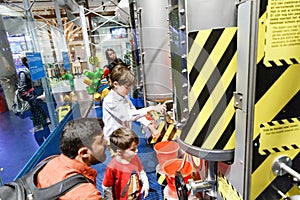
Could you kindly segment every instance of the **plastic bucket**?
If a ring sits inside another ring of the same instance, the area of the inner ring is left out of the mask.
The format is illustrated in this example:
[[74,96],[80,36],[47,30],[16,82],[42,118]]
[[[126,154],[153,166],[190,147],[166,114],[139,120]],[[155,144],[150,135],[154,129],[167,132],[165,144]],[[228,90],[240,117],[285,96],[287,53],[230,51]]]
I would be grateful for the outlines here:
[[164,141],[162,142],[158,142],[158,143],[154,145],[154,149],[156,152],[157,157],[158,161],[159,164],[161,169],[162,169],[163,164],[167,161],[172,159],[177,158],[178,154],[179,145],[175,142],[173,141]]
[[[176,172],[180,167],[183,161],[183,159],[171,159],[173,160],[166,161],[163,166],[162,169],[162,170],[166,177],[167,183],[170,189],[170,191],[172,194],[176,194],[175,177]],[[192,163],[186,160],[184,165],[182,169],[180,171],[184,179],[184,181],[187,185],[188,182],[188,179],[191,179],[193,171],[193,168]]]

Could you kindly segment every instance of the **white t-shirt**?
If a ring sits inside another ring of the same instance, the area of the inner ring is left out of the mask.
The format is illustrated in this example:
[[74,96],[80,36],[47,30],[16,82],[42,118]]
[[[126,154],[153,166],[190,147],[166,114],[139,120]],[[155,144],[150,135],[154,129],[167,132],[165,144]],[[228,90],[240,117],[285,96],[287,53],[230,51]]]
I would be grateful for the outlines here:
[[112,132],[121,127],[126,127],[131,128],[132,122],[134,121],[138,121],[142,124],[147,127],[151,122],[144,117],[147,113],[147,109],[145,108],[139,109],[137,110],[132,103],[128,96],[123,97],[117,93],[112,89],[105,97],[103,101],[103,118],[104,126],[103,130],[105,139],[109,140],[109,136],[110,136]]

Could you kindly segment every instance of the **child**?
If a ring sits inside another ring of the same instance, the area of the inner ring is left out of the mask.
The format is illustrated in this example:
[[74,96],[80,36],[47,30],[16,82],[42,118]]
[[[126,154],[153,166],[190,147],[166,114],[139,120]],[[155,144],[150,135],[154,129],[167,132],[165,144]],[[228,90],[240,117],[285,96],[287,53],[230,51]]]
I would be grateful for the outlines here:
[[[142,193],[144,193],[144,198],[148,197],[149,185],[148,179],[142,165],[142,164],[137,154],[137,146],[139,142],[139,139],[135,132],[128,128],[123,127],[114,131],[110,136],[111,148],[116,152],[116,156],[112,159],[106,168],[102,185],[104,193],[104,199],[127,200],[142,199]],[[140,180],[143,183],[141,188]]]
[[[128,94],[130,91],[132,85],[133,87],[136,83],[136,79],[134,75],[129,68],[121,63],[116,63],[116,65],[112,68],[108,77],[108,83],[111,90],[105,97],[103,101],[103,113],[104,129],[103,129],[105,137],[108,141],[111,133],[118,128],[123,127],[131,128],[132,121],[138,121],[144,126],[149,128],[152,135],[155,138],[159,137],[159,133],[156,129],[156,125],[152,122],[146,119],[145,115],[149,112],[153,110],[160,112],[164,112],[165,107],[159,104],[155,106],[151,106],[137,110],[129,99]],[[150,135],[145,136],[150,138]]]

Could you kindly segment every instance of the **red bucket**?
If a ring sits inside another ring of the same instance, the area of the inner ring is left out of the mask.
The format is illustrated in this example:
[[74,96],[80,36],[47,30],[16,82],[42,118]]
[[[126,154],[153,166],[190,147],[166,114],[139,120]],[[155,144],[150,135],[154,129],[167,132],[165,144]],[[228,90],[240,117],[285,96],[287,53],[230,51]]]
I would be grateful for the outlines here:
[[159,165],[160,165],[160,169],[162,169],[163,164],[167,161],[172,159],[177,158],[178,154],[179,145],[174,141],[166,141],[162,142],[158,142],[158,143],[154,145],[154,149],[156,152],[157,157]]
[[[176,172],[180,167],[183,161],[183,159],[171,159],[173,160],[166,161],[163,166],[162,169],[163,173],[165,173],[168,186],[169,186],[170,190],[171,193],[176,194],[175,177]],[[185,161],[185,163],[183,167],[180,171],[184,179],[184,181],[187,185],[188,182],[188,179],[192,179],[193,167],[190,161]]]

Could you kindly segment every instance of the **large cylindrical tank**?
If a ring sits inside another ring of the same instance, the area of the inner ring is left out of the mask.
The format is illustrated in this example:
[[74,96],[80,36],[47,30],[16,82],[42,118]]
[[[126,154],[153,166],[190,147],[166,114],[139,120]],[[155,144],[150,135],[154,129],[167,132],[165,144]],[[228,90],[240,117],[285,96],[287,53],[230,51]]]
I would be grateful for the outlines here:
[[[187,81],[185,85],[184,79],[174,78],[174,85],[178,86],[174,93],[182,93],[182,98],[179,98],[177,104],[181,104],[183,113],[180,123],[183,125],[181,133],[178,139],[181,148],[186,150],[186,152],[198,157],[208,160],[219,161],[225,161],[232,160],[233,156],[235,129],[235,112],[232,101],[233,93],[235,90],[237,33],[236,21],[237,9],[234,0],[192,0],[186,1],[178,0],[178,2],[173,4],[175,1],[170,1],[172,9],[170,19],[171,25],[178,33],[180,40],[175,37],[176,32],[172,31],[172,36],[171,46],[181,50],[180,55],[181,63],[186,63],[186,68],[181,68],[183,76],[186,72]],[[186,41],[181,35],[185,31]],[[183,81],[178,84],[177,81]],[[174,16],[175,20],[171,18]]]
[[141,51],[141,66],[143,77],[142,77],[146,100],[159,102],[172,99],[172,77],[171,72],[170,49],[169,43],[170,39],[168,25],[167,0],[138,0],[136,4],[138,16],[137,15],[138,23],[137,22],[139,39]]

